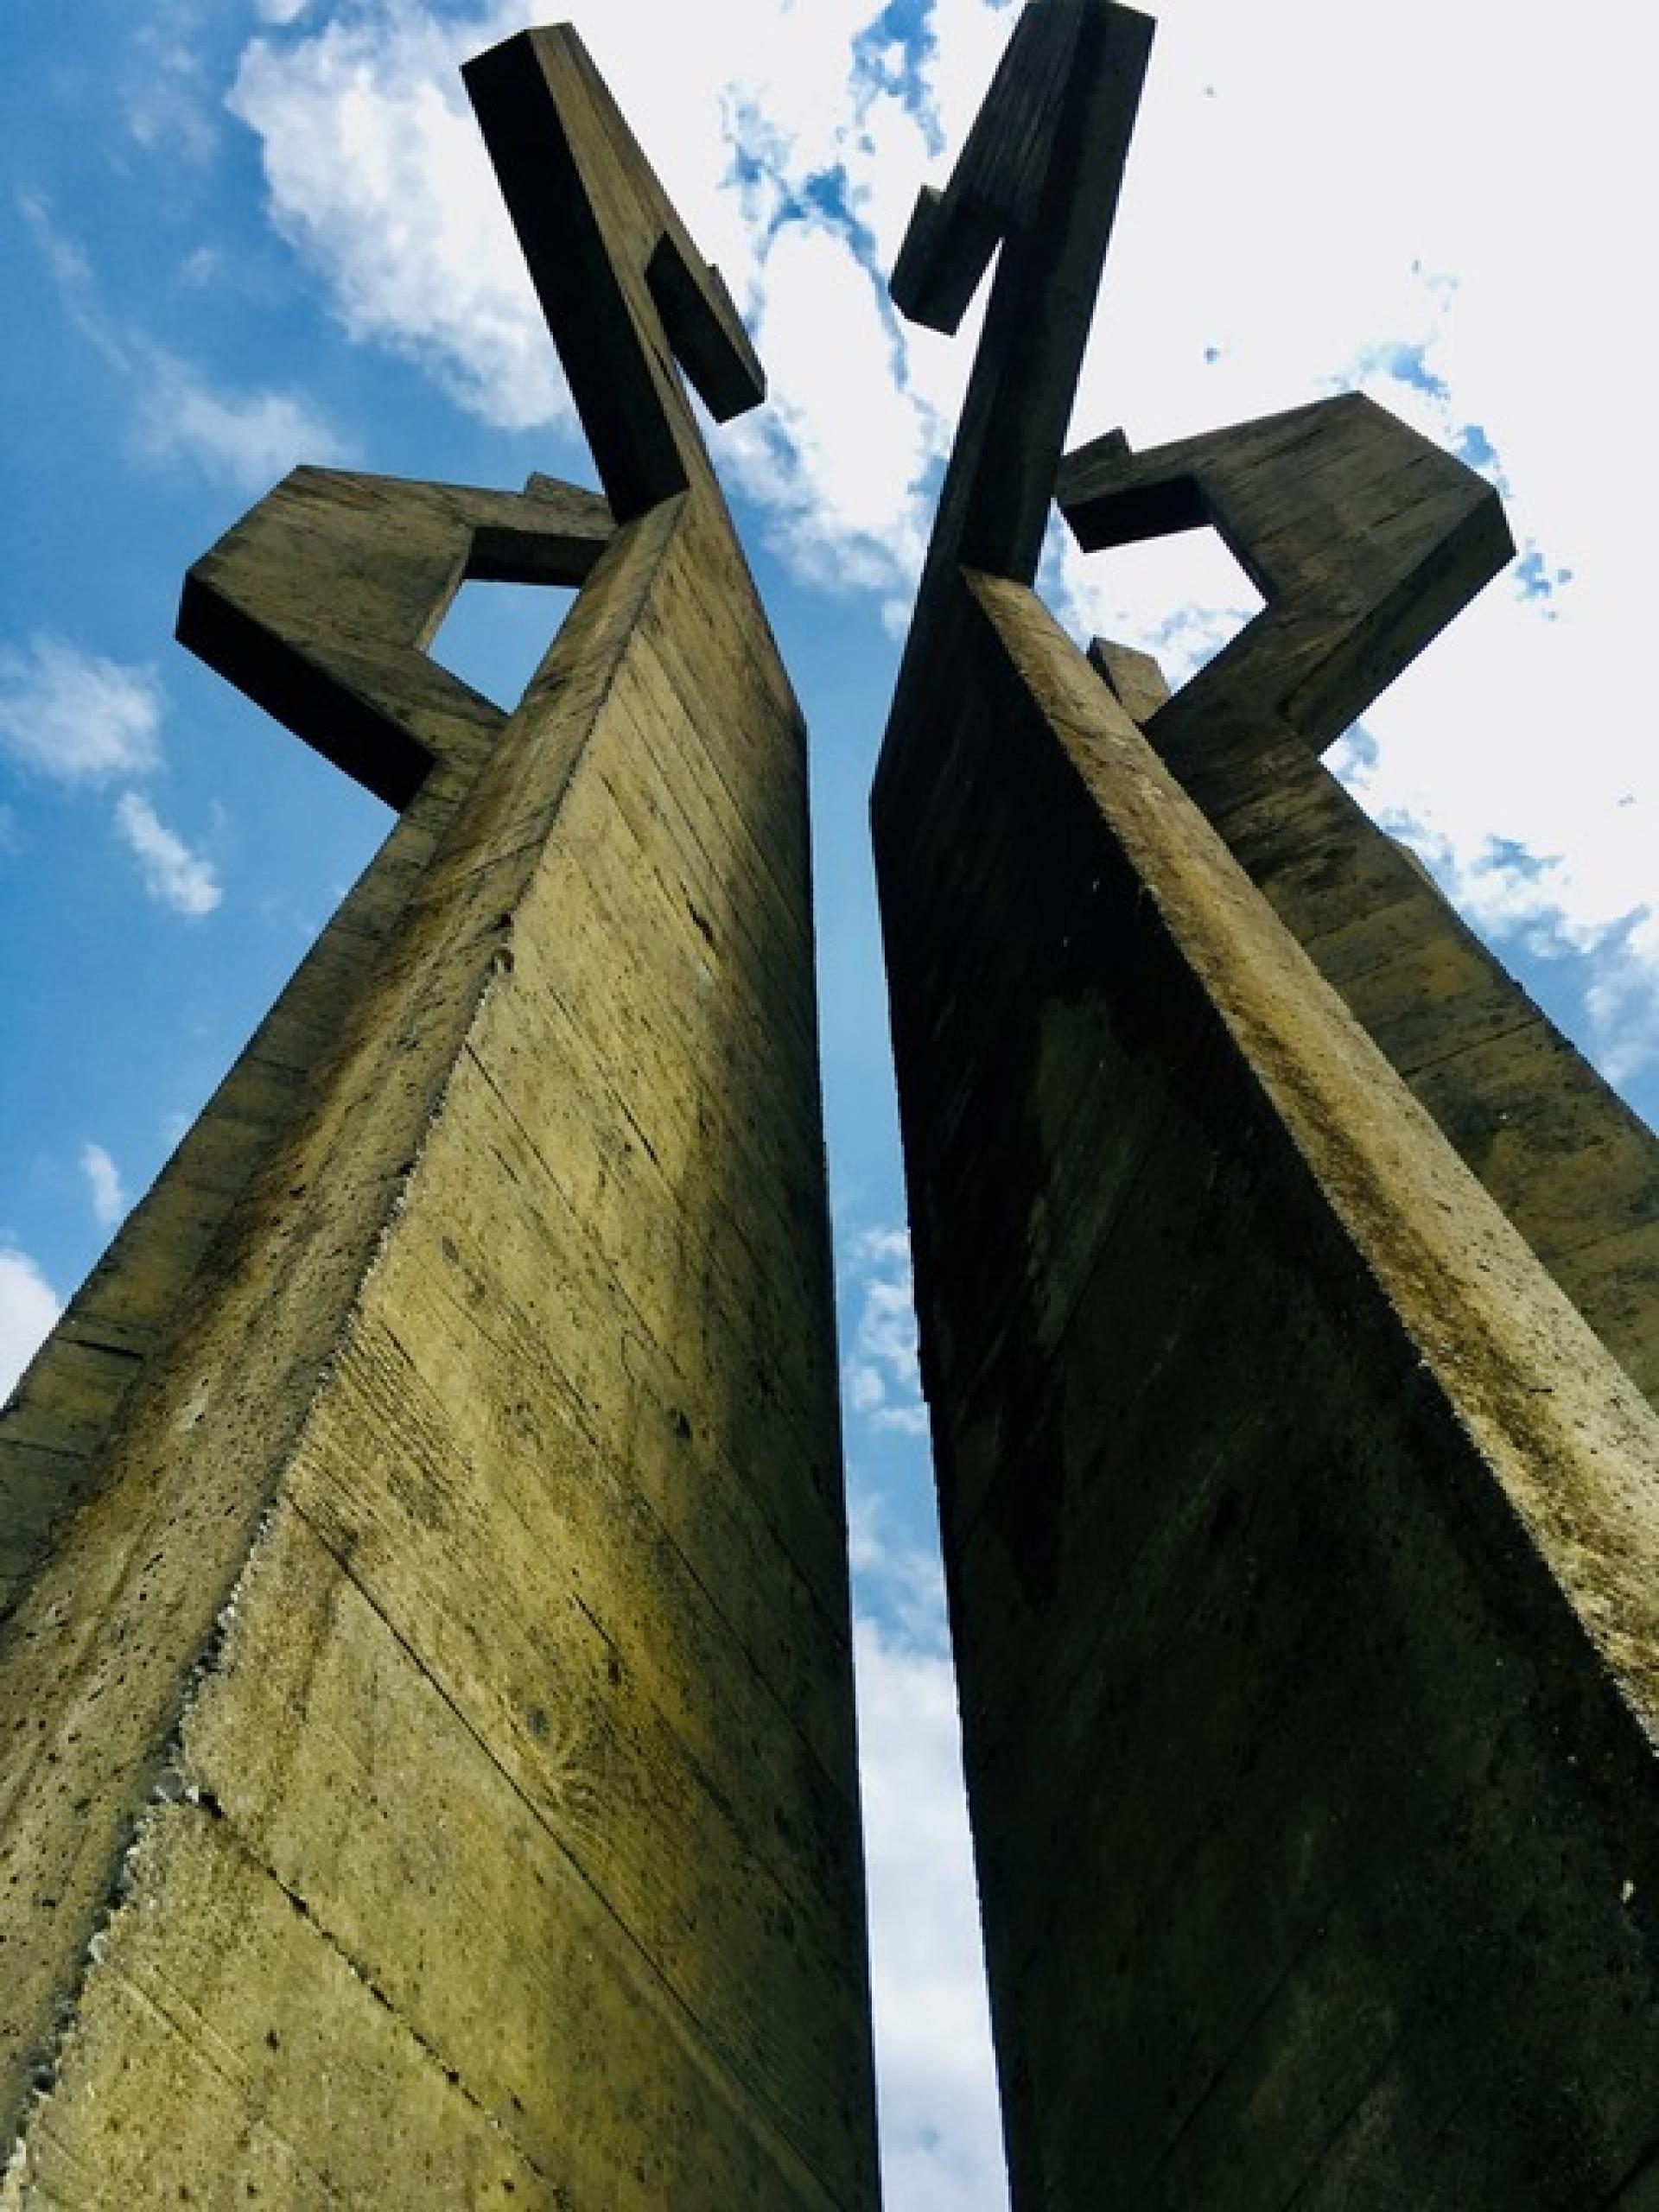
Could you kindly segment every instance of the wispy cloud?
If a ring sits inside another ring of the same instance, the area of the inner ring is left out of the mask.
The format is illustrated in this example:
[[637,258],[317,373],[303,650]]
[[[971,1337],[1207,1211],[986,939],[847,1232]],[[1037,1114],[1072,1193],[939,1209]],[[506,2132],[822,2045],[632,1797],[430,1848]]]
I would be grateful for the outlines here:
[[1040,583],[1058,617],[1084,639],[1095,634],[1135,646],[1155,657],[1169,685],[1177,689],[1233,639],[1262,607],[1262,599],[1214,530],[1196,530],[1116,550],[1109,554],[1084,556],[1057,518],[1051,530]]
[[1597,972],[1587,989],[1586,996],[1598,1062],[1608,1079],[1615,1084],[1626,1083],[1659,1061],[1659,910],[1649,905],[1639,911],[1597,963]]
[[154,466],[183,464],[241,493],[261,491],[301,461],[334,464],[353,458],[353,444],[304,397],[294,392],[218,385],[194,362],[111,315],[99,300],[96,272],[84,249],[59,228],[40,195],[23,192],[17,204],[57,283],[67,314],[89,346],[102,358],[131,397],[131,437],[135,454]]
[[842,1376],[850,1411],[880,1428],[921,1437],[927,1433],[927,1414],[920,1387],[908,1240],[902,1229],[880,1229],[865,1232],[855,1241],[852,1256],[859,1283],[859,1305]]
[[[798,575],[899,599],[914,577],[924,539],[924,486],[944,446],[944,416],[918,375],[885,290],[883,259],[896,245],[931,141],[912,79],[931,49],[920,36],[865,37],[884,10],[864,0],[821,0],[782,19],[774,0],[716,0],[709,9],[665,11],[652,0],[576,0],[570,8],[697,237],[750,315],[772,381],[773,405],[721,434],[733,474],[772,524],[773,547]],[[420,362],[462,408],[505,428],[570,422],[570,404],[458,77],[461,60],[521,23],[512,0],[462,16],[380,0],[294,41],[256,41],[245,54],[229,105],[261,140],[272,221],[318,275],[346,331]],[[957,367],[945,357],[942,385],[954,405]]]
[[122,793],[116,804],[115,817],[118,832],[138,861],[146,889],[155,899],[188,918],[200,918],[217,908],[224,894],[211,864],[160,819],[148,800],[135,791]]
[[106,659],[48,634],[38,634],[22,646],[0,645],[0,751],[22,769],[66,785],[95,785],[150,771],[159,763],[162,692],[153,671]]
[[957,1702],[950,1661],[938,1651],[919,1649],[868,1616],[855,1629],[861,1768],[873,1948],[873,1983],[886,2190],[890,2202],[909,2212],[999,2212],[1007,2203],[996,2090],[978,1945],[978,1899],[963,1800]]
[[349,457],[347,448],[308,404],[290,394],[270,391],[230,393],[213,389],[179,358],[157,352],[153,358],[151,382],[135,418],[136,440],[141,454],[159,462],[188,461],[210,477],[245,492],[263,491],[301,461],[333,461]]
[[162,9],[156,21],[138,26],[121,88],[120,112],[133,142],[148,152],[162,152],[174,162],[184,160],[200,164],[211,160],[219,143],[219,124],[210,92],[202,54],[182,20],[168,20],[179,11]]
[[[161,766],[164,695],[153,671],[116,662],[44,633],[19,646],[0,645],[0,756],[26,772],[70,788],[90,788],[148,774]],[[145,889],[154,899],[187,918],[201,918],[220,905],[223,892],[212,865],[162,820],[147,798],[129,788],[114,801],[113,819],[118,835],[138,863]],[[16,839],[15,817],[10,807],[0,807],[0,852],[10,849]]]
[[1004,2212],[1007,2196],[981,1953],[978,1907],[963,1785],[959,1730],[942,1566],[935,1533],[916,1359],[908,1239],[902,1228],[881,1225],[849,1239],[853,1264],[841,1296],[852,1318],[844,1383],[849,1408],[849,1535],[856,1621],[855,1639],[885,2187],[890,2201],[911,2212]]
[[100,1227],[111,1230],[124,1217],[129,1205],[116,1162],[105,1147],[89,1141],[82,1146],[79,1163],[86,1182],[93,1217]]
[[850,1506],[849,1553],[856,1605],[861,1614],[874,1618],[908,1650],[945,1658],[950,1643],[942,1560],[931,1513],[925,1503],[929,1477],[925,1451],[917,1451],[910,1469],[909,1497],[902,1498],[863,1479],[861,1453],[854,1452]]
[[14,1245],[0,1243],[0,1401],[8,1396],[22,1371],[57,1319],[60,1308],[56,1294],[35,1262]]
[[243,59],[228,106],[261,139],[272,222],[323,279],[334,313],[353,339],[378,342],[422,364],[463,408],[502,428],[524,428],[567,416],[569,403],[483,144],[465,100],[459,73],[461,60],[519,25],[519,10],[505,6],[446,21],[418,7],[371,7],[297,42],[255,41]]
[[[1611,1082],[1626,1084],[1659,1061],[1659,895],[1656,892],[1650,831],[1656,800],[1650,784],[1646,804],[1633,791],[1624,804],[1586,813],[1575,823],[1563,812],[1551,833],[1534,818],[1524,791],[1526,771],[1519,763],[1507,784],[1461,798],[1442,772],[1438,802],[1418,786],[1416,747],[1407,739],[1384,748],[1362,727],[1332,754],[1332,765],[1380,824],[1418,853],[1461,912],[1507,956],[1559,965],[1575,982],[1583,1000],[1586,1047]],[[1505,837],[1488,826],[1506,817],[1529,835]]]

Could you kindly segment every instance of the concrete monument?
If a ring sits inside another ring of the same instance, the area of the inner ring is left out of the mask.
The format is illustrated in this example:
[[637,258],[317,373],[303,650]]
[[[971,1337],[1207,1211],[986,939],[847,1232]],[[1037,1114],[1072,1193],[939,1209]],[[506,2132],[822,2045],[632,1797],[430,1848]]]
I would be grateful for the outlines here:
[[[1659,1148],[1323,766],[1319,753],[1509,556],[1491,490],[1363,398],[1342,398],[1141,455],[1117,435],[1060,458],[1150,36],[1146,19],[1107,0],[1043,0],[1026,9],[948,188],[921,199],[892,287],[905,311],[952,328],[1000,242],[995,279],[874,800],[921,1324],[1015,2205],[1188,2212],[1287,2207],[1624,2208],[1659,2202],[1659,1421],[1654,1414]],[[1069,640],[1032,588],[1054,487],[1085,546],[1212,523],[1264,592],[1264,613],[1173,699],[1144,655]]]
[[[514,38],[468,69],[473,98],[596,458],[606,497],[536,478],[522,496],[301,469],[192,571],[180,624],[184,639],[401,814],[390,837],[25,1378],[0,1430],[0,2091],[8,2147],[0,2203],[864,2207],[875,2198],[873,2103],[833,1328],[817,1082],[802,728],[671,353],[721,416],[761,397],[760,372],[723,286],[697,255],[572,31]],[[556,581],[581,590],[519,708],[503,715],[421,651],[466,575]]]
[[[183,639],[400,816],[392,834],[28,1374],[0,1428],[0,2204],[232,2202],[863,2207],[875,2199],[870,2053],[800,723],[674,361],[721,416],[762,396],[747,340],[570,31],[518,37],[471,66],[472,95],[596,459],[604,496],[537,476],[522,493],[298,470],[191,572]],[[893,282],[904,311],[948,330],[997,263],[874,798],[923,1337],[1015,2202],[1027,2208],[1589,2208],[1659,2203],[1659,1148],[1324,767],[1319,753],[1510,556],[1491,488],[1363,398],[1344,397],[1140,454],[1118,433],[1061,456],[1152,37],[1147,19],[1109,0],[1033,0],[945,190],[924,192]],[[1144,654],[1067,639],[1033,588],[1054,497],[1086,547],[1211,524],[1262,588],[1264,613],[1173,696]],[[504,715],[423,650],[467,575],[563,583],[577,597],[519,708]]]

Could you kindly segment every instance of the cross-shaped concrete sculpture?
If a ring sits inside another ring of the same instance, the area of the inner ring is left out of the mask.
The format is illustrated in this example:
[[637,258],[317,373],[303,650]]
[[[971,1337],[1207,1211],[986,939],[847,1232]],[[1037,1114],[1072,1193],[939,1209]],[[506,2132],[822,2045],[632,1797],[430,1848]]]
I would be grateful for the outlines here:
[[[1266,2204],[1633,2205],[1650,2180],[1659,2010],[1655,1913],[1639,1905],[1659,1809],[1659,1147],[1472,936],[1416,862],[1363,813],[1319,755],[1509,557],[1510,537],[1491,486],[1363,398],[1345,396],[1136,455],[1116,434],[1058,464],[1147,39],[1144,20],[1104,0],[1039,0],[1026,9],[949,188],[922,197],[893,280],[900,307],[953,327],[998,240],[1001,253],[886,741],[874,805],[918,1296],[1014,2202],[1251,2212]],[[1101,639],[1085,657],[1032,588],[1056,484],[1086,549],[1212,524],[1265,594],[1263,613],[1172,696],[1151,657]]]
[[[0,1704],[29,1721],[0,1744],[0,2110],[19,2172],[61,2195],[90,2173],[111,2202],[261,2192],[274,2202],[868,2204],[876,2183],[835,1355],[813,1007],[804,733],[675,361],[721,417],[760,398],[762,378],[723,284],[699,257],[573,30],[512,38],[466,73],[606,494],[534,477],[522,494],[300,469],[190,572],[180,634],[327,758],[401,811],[390,836],[29,1373],[0,1432]],[[562,582],[577,594],[524,700],[503,714],[423,650],[467,576]]]
[[314,949],[151,1192],[134,1211],[54,1334],[0,1441],[16,1472],[13,1510],[0,1522],[0,1596],[22,1576],[74,1502],[107,1427],[230,1209],[283,1128],[319,1050],[466,792],[510,735],[511,716],[430,658],[426,649],[468,579],[581,587],[623,521],[683,493],[720,502],[704,444],[671,360],[682,359],[718,419],[761,401],[765,380],[719,275],[701,259],[573,29],[556,27],[521,34],[473,63],[467,73],[487,142],[609,497],[537,475],[523,494],[302,467],[259,501],[188,574],[180,611],[180,639],[327,759],[406,817]]

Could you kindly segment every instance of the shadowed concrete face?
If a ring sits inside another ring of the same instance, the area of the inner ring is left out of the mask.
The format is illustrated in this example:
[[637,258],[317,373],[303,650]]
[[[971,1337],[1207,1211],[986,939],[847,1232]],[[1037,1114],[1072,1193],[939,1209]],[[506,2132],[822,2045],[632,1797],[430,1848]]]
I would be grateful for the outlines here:
[[593,492],[536,475],[523,495],[302,467],[258,504],[188,575],[180,612],[179,640],[375,795],[401,810],[409,804],[435,759],[474,773],[499,731],[504,715],[426,653],[456,593],[466,580],[579,586],[588,575],[615,528],[605,501]]
[[[876,2190],[842,1507],[812,986],[803,731],[663,338],[730,399],[755,391],[741,336],[574,37],[563,30],[509,42],[472,79],[563,345],[611,499],[534,479],[524,496],[299,471],[191,572],[186,637],[323,753],[405,810],[384,848],[23,1382],[0,1436],[0,1531],[11,1577],[1,1650],[0,1834],[0,2088],[12,2142],[0,2203],[205,2202],[866,2206]],[[505,716],[420,652],[465,574],[586,581],[520,706]],[[553,130],[535,199],[526,117]],[[596,363],[639,404],[595,397]]]
[[986,637],[944,736],[939,787],[887,888],[889,928],[909,957],[895,978],[895,1031],[908,1066],[913,1234],[925,1259],[925,1380],[933,1410],[968,1767],[1017,2202],[1071,2207],[1377,2203],[1489,2208],[1608,2202],[1648,2152],[1659,2044],[1653,1760],[1659,1436],[1652,1414],[1471,1180],[1086,664],[1027,594],[985,582]]
[[944,484],[897,690],[878,789],[895,731],[926,713],[923,700],[934,665],[949,661],[960,617],[959,570],[963,562],[1030,582],[1036,575],[1059,458],[1113,223],[1152,35],[1151,21],[1129,9],[1090,0],[1043,0],[1022,9],[996,82],[944,194],[923,189],[892,279],[895,300],[906,313],[938,330],[955,330],[995,251],[997,257],[983,331]]
[[1324,751],[1514,555],[1497,492],[1464,463],[1441,451],[1363,395],[1349,394],[1136,455],[1116,432],[1067,457],[1057,486],[1063,512],[1086,551],[1212,524],[1268,602],[1262,613],[1191,681],[1162,719],[1160,747],[1168,758],[1256,741],[1281,718],[1315,752]]
[[[1032,560],[969,561],[947,497],[888,733],[874,805],[921,1325],[1015,2204],[1256,2212],[1263,2207],[1634,2208],[1651,2195],[1658,2051],[1659,1421],[1630,1380],[1655,1350],[1653,1148],[1393,843],[1363,818],[1317,754],[1507,556],[1508,536],[1488,486],[1362,399],[1343,399],[1136,456],[1116,436],[1065,464],[1067,512],[1090,545],[1213,521],[1268,597],[1259,620],[1173,698],[1147,658],[1102,640],[1085,660],[1031,594]],[[1082,347],[1076,299],[1063,291],[1047,323],[1036,293],[1019,328],[987,323],[974,390],[1022,377],[1062,421]],[[969,144],[1040,137],[1043,107],[1085,130],[1038,44],[1029,9]],[[894,288],[905,305],[960,302],[983,240],[925,199]],[[969,403],[952,478],[970,486],[1020,450],[985,442]],[[1053,464],[986,497],[1028,515],[1048,499]],[[1122,112],[1104,102],[1101,138],[1120,143]]]
[[1135,456],[1116,433],[1069,457],[1060,475],[1061,504],[1082,544],[1091,550],[1211,522],[1267,597],[1265,611],[1172,698],[1142,689],[1136,714],[1148,737],[1292,931],[1612,1351],[1650,1397],[1659,1391],[1659,1144],[1459,919],[1414,858],[1378,830],[1315,758],[1509,557],[1511,542],[1491,487],[1360,396],[1349,396]]

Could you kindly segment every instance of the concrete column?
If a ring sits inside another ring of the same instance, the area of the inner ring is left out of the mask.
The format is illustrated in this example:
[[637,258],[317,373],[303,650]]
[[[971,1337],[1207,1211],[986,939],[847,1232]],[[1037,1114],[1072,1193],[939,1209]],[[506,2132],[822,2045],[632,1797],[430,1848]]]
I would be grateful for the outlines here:
[[[855,2208],[875,2201],[874,2113],[833,1321],[814,1011],[804,731],[665,346],[646,344],[653,302],[709,378],[753,395],[740,333],[570,33],[511,42],[485,69],[493,143],[516,192],[538,183],[526,131],[546,125],[563,206],[519,215],[584,335],[588,392],[607,358],[644,346],[645,423],[612,411],[599,458],[626,498],[535,487],[526,499],[307,474],[276,493],[197,571],[186,623],[195,642],[332,757],[408,810],[30,1378],[0,1441],[0,2058],[1,2205],[323,2204]],[[522,705],[505,718],[421,658],[419,645],[463,572],[562,572],[590,573]]]
[[1150,2212],[1370,2206],[1489,2212],[1652,2202],[1659,1999],[1659,1421],[1090,666],[1021,585],[976,576],[963,586],[974,621],[884,770],[878,834],[930,1400],[1016,2205]]

